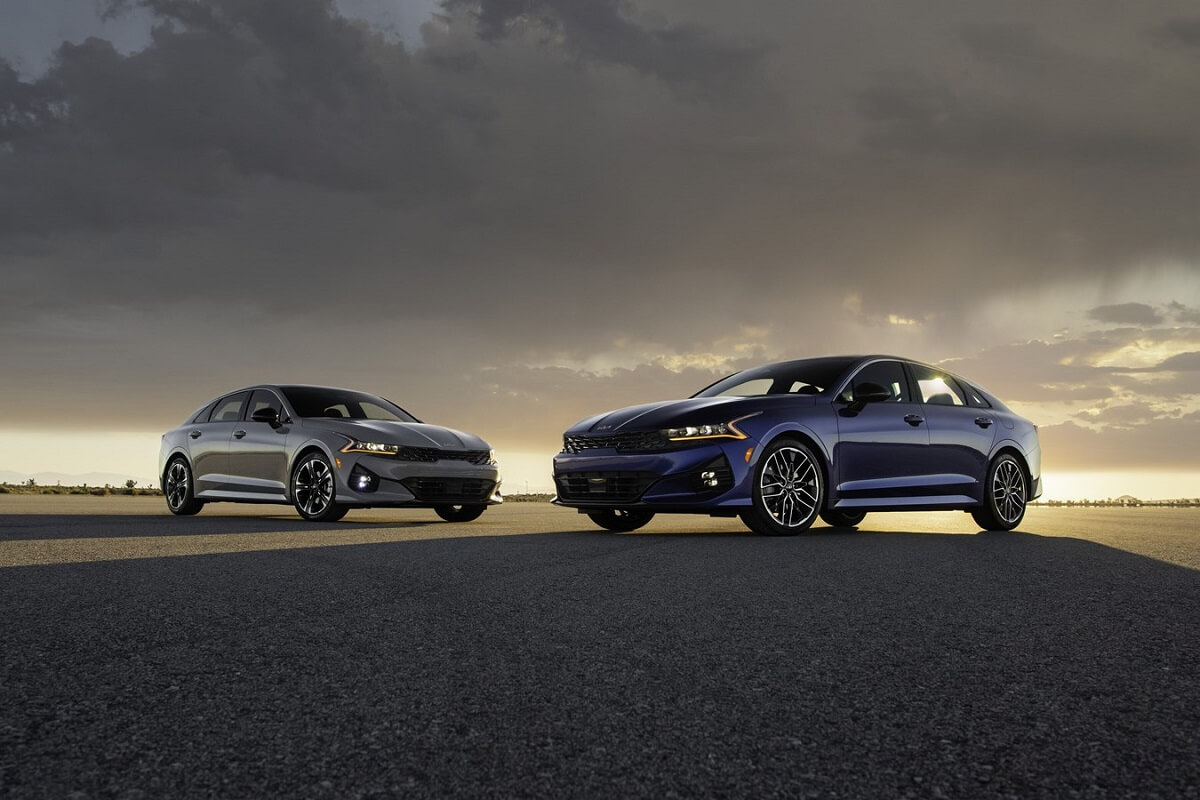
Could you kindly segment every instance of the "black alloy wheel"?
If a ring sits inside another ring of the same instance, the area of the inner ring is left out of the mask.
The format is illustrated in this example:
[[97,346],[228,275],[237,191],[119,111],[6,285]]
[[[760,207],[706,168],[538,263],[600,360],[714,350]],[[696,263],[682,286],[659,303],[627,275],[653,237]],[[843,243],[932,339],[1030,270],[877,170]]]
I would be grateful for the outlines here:
[[647,524],[654,516],[654,512],[632,509],[608,509],[599,511],[588,512],[587,516],[597,525],[607,530],[615,532],[629,532],[640,528]]
[[297,512],[305,519],[310,521],[331,522],[341,519],[347,512],[347,506],[335,502],[336,490],[334,473],[329,461],[321,453],[311,453],[304,456],[293,472],[291,482],[291,496]]
[[862,522],[865,517],[867,512],[863,510],[856,510],[850,511],[835,509],[828,509],[820,513],[820,518],[828,525],[837,528],[857,528]]
[[976,523],[984,530],[1007,531],[1015,529],[1024,518],[1028,494],[1028,485],[1023,468],[1013,455],[1005,453],[997,457],[989,467],[985,486],[983,506],[971,512]]
[[816,519],[824,503],[824,478],[820,462],[807,445],[792,439],[779,439],[772,443],[763,454],[753,474],[752,507],[740,514],[742,520],[752,530],[762,535],[775,536],[795,535],[808,529]]
[[177,456],[169,463],[164,475],[163,489],[169,510],[174,514],[183,516],[196,514],[203,508],[204,502],[195,498],[194,493],[194,483],[190,467],[185,458]]
[[435,506],[435,512],[444,520],[448,522],[468,522],[476,519],[483,514],[486,509],[486,505],[480,504],[463,505],[443,505]]

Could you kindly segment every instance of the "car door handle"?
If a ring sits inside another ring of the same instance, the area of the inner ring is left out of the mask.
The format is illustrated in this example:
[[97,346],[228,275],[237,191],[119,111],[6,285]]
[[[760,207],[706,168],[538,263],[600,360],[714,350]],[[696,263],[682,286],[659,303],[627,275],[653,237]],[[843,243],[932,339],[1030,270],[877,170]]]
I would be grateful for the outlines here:
[[238,430],[233,433],[234,438],[241,439],[246,435],[246,431],[242,430]]
[[909,414],[904,416],[904,421],[914,427],[918,426],[925,421],[922,416],[915,414]]
[[977,417],[974,421],[976,425],[980,427],[985,429],[989,427],[993,424],[993,420],[989,418],[983,417]]
[[190,438],[195,439],[199,438],[201,435],[201,431],[197,430],[194,430],[189,433]]

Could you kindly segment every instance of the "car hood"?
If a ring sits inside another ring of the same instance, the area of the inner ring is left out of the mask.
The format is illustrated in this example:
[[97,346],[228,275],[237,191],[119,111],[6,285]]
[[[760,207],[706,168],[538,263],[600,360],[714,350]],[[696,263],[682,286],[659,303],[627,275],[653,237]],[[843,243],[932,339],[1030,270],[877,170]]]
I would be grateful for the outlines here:
[[472,434],[440,426],[422,423],[410,423],[376,420],[305,418],[302,425],[307,429],[331,431],[359,440],[418,447],[433,447],[450,450],[487,450],[491,447],[485,440]]
[[739,417],[777,407],[782,401],[792,405],[812,406],[814,398],[792,395],[767,397],[700,397],[631,406],[585,419],[568,429],[566,434],[607,434],[626,431],[655,430],[670,427],[728,422]]

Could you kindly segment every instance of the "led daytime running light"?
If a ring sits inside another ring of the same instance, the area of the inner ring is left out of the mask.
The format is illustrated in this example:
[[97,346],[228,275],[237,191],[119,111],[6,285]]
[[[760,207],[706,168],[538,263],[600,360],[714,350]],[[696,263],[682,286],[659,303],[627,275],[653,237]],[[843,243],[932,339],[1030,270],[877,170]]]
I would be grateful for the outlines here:
[[735,424],[740,421],[756,415],[752,414],[728,422],[663,429],[661,433],[670,441],[687,441],[720,438],[728,438],[738,440],[747,438],[745,433],[738,429]]
[[357,440],[352,440],[340,451],[344,453],[366,453],[376,455],[396,455],[399,451],[399,445],[373,442],[368,442]]

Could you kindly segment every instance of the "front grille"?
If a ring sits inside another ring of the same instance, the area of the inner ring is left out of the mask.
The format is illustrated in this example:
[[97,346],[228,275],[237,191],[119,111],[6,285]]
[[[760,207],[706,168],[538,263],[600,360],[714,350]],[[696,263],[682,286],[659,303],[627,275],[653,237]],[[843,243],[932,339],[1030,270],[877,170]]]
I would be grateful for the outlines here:
[[465,461],[479,465],[487,465],[490,460],[490,452],[485,450],[473,450],[459,451],[407,446],[402,446],[397,453],[397,458],[402,460],[429,463],[433,463],[439,460],[450,460]]
[[603,435],[564,435],[564,452],[577,453],[592,449],[614,449],[621,453],[662,451],[669,449],[672,444],[659,431],[645,431]]
[[584,501],[633,502],[638,500],[660,476],[650,472],[618,471],[564,473],[556,477],[560,499],[574,501]]
[[493,481],[469,478],[437,477],[410,477],[400,482],[420,501],[443,501],[452,502],[461,501],[480,502],[488,500],[491,496],[495,485]]

